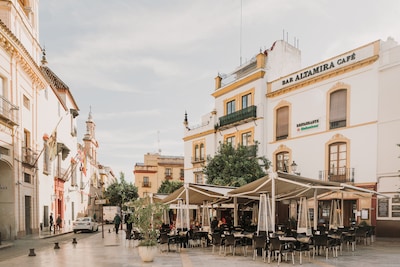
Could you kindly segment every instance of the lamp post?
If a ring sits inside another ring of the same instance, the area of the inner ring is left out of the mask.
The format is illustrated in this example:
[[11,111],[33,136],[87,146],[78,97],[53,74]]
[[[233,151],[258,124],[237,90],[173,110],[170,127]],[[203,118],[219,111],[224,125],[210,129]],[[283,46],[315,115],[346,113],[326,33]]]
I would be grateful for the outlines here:
[[299,171],[298,173],[297,171],[296,173],[297,167],[298,166],[295,162],[294,160],[291,165],[290,165],[292,173],[296,175],[300,175]]

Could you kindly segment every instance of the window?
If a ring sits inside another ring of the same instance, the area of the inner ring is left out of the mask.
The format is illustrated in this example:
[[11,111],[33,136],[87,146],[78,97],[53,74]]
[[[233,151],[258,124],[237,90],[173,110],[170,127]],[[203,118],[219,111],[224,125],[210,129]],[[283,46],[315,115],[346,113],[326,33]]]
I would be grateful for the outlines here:
[[203,174],[201,173],[196,173],[195,176],[195,180],[196,178],[195,182],[199,184],[203,184]]
[[200,159],[200,152],[199,145],[195,145],[195,158],[194,156],[196,162],[197,161]]
[[242,138],[241,142],[243,146],[249,146],[252,142],[252,136],[251,132],[247,132],[242,134]]
[[329,146],[329,180],[331,181],[342,182],[346,182],[346,177],[347,168],[346,170],[347,154],[347,144],[343,142],[337,142],[339,143],[334,143]]
[[276,171],[289,172],[288,168],[289,166],[289,153],[287,152],[281,152],[277,154],[276,155]]
[[247,94],[247,95],[242,96],[242,109],[244,109],[250,106],[251,106],[251,94]]
[[182,180],[183,182],[184,178],[184,169],[180,169],[180,180]]
[[277,108],[276,115],[276,140],[280,140],[285,139],[288,137],[289,127],[289,107],[287,106],[285,106],[278,109]]
[[29,98],[24,95],[23,98],[23,104],[26,109],[30,110],[30,102]]
[[329,119],[330,129],[333,129],[342,127],[346,127],[347,109],[347,90],[345,89],[341,89],[336,91],[335,91],[330,94]]
[[200,144],[200,160],[204,160],[204,144],[202,144],[204,143]]
[[234,100],[227,102],[227,110],[226,108],[227,112],[227,115],[235,112],[236,111],[235,106],[235,100]]
[[235,144],[235,136],[231,136],[226,138],[226,143],[228,143],[232,145],[233,147]]
[[171,168],[166,168],[165,171],[165,176],[171,178],[172,174],[172,172]]
[[150,180],[149,182],[149,177],[145,177],[147,176],[143,177],[143,180],[142,187],[151,187]]
[[27,183],[31,183],[31,175],[29,173],[25,173],[24,171],[24,182]]

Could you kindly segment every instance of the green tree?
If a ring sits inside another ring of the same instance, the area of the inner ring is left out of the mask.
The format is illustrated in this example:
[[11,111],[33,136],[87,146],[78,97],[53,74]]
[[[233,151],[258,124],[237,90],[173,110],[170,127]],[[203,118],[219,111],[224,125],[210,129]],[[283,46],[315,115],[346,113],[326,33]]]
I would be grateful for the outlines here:
[[183,182],[179,181],[174,181],[164,180],[158,189],[157,193],[160,193],[169,194],[173,192],[179,188],[183,186]]
[[236,149],[229,143],[220,143],[220,145],[217,153],[212,159],[211,155],[207,157],[207,165],[203,168],[203,172],[207,177],[207,183],[210,184],[225,186],[234,186],[238,187],[244,185],[260,178],[266,175],[266,171],[270,166],[270,161],[263,156],[257,157],[258,145],[257,141],[254,146],[247,146],[239,145]]
[[109,200],[108,201],[110,206],[118,206],[123,207],[123,204],[130,201],[133,201],[138,198],[138,190],[136,186],[135,186],[131,183],[126,182],[125,177],[123,172],[120,172],[120,179],[119,177],[120,182],[117,181],[112,184],[107,188],[106,189],[104,193],[104,197]]

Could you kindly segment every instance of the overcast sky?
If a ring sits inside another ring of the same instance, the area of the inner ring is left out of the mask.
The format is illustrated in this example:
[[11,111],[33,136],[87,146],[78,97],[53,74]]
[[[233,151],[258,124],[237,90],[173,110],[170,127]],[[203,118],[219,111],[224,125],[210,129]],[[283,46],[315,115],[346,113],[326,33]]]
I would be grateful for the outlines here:
[[90,108],[96,125],[96,138],[99,143],[98,157],[100,164],[111,167],[117,176],[122,171],[129,182],[134,180],[133,170],[136,163],[143,162],[143,154],[161,151],[162,155],[183,156],[183,118],[187,110],[190,125],[199,124],[201,116],[212,110],[214,102],[211,94],[214,90],[214,79],[218,73],[230,73],[242,63],[250,59],[262,49],[270,48],[275,40],[288,39],[289,43],[298,45],[302,52],[302,68],[311,65],[379,39],[385,40],[390,36],[400,43],[400,0],[334,0],[309,0],[305,1],[289,0],[140,0],[40,0],[40,45],[46,49],[48,65],[69,87],[80,109],[78,120],[78,136],[81,143],[86,130],[85,125]]

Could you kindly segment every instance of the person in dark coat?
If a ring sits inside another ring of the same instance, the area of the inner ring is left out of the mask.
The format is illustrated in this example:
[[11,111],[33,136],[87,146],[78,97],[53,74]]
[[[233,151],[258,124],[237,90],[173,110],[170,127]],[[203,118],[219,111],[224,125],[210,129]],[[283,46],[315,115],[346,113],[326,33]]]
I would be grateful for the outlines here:
[[130,213],[128,213],[125,215],[126,231],[126,239],[131,239],[132,224],[133,223],[129,221],[130,219]]
[[117,235],[118,233],[119,227],[121,223],[121,218],[117,212],[114,218],[114,222],[116,233]]

